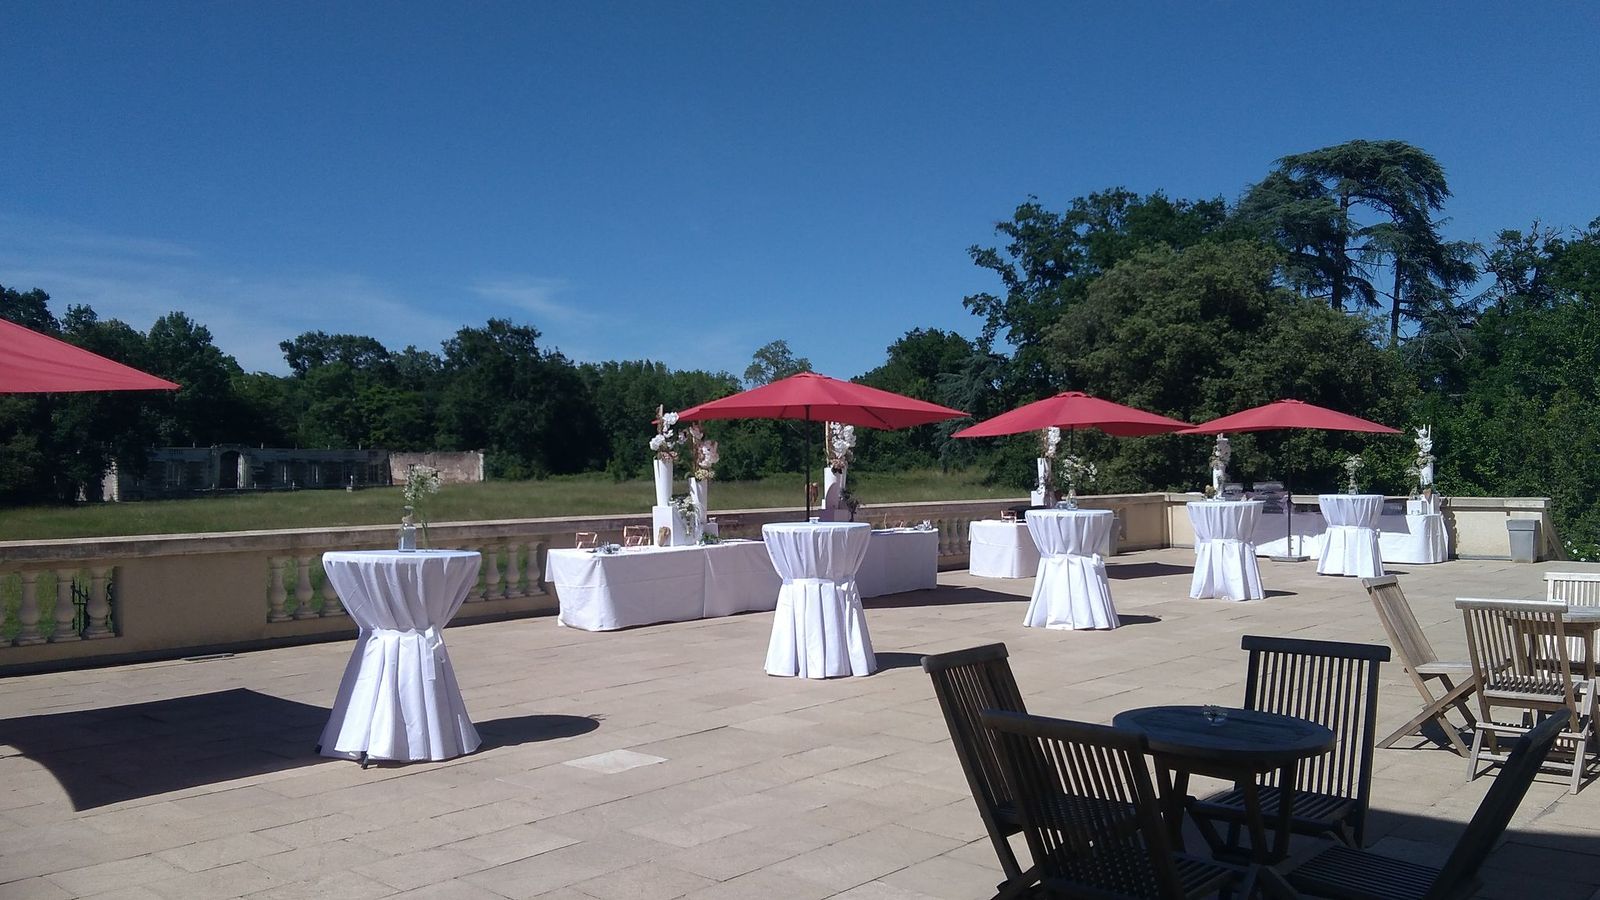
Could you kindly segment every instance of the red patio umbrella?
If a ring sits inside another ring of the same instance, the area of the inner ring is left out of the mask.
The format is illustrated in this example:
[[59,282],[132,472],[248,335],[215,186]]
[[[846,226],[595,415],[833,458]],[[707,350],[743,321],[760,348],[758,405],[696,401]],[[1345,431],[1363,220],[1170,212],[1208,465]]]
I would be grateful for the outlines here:
[[4,319],[0,319],[0,380],[0,394],[140,390],[178,390],[179,385],[146,373]]
[[[679,421],[697,421],[719,419],[765,418],[831,422],[885,429],[905,428],[965,416],[964,412],[890,392],[809,372],[803,372],[750,390],[692,407],[679,413]],[[806,428],[806,511],[809,518],[810,431]]]
[[1045,399],[1030,403],[954,433],[953,437],[970,438],[1006,435],[1057,427],[1073,429],[1092,427],[1115,436],[1141,436],[1172,432],[1190,427],[1188,423],[1091,396],[1079,391],[1066,391]]
[[[1328,430],[1388,434],[1400,434],[1398,429],[1298,400],[1284,399],[1245,410],[1185,429],[1180,434],[1220,434],[1228,432],[1247,432],[1284,429]],[[1292,493],[1289,489],[1289,477],[1285,473],[1285,491],[1289,496],[1286,509],[1286,550],[1293,556],[1290,544],[1292,537]]]

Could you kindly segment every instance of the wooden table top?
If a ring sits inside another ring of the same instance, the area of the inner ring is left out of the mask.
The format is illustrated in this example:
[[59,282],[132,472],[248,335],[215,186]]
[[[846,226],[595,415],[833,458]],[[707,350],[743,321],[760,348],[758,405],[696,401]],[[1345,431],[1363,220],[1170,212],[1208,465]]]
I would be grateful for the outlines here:
[[1204,706],[1155,706],[1125,711],[1114,716],[1113,726],[1143,732],[1153,753],[1202,761],[1267,768],[1274,768],[1329,751],[1335,745],[1335,735],[1331,730],[1308,720],[1274,713],[1225,707],[1226,719],[1220,724],[1212,724],[1203,713]]

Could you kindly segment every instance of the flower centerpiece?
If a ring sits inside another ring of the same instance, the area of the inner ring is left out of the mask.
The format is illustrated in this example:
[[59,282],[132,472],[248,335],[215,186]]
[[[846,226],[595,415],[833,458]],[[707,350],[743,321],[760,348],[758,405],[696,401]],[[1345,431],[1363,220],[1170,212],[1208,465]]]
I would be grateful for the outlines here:
[[678,455],[676,448],[682,439],[674,429],[678,420],[678,413],[664,411],[663,406],[658,406],[656,424],[658,433],[651,438],[649,445],[655,456],[653,463],[653,470],[656,499],[655,505],[663,507],[671,504],[672,470]]
[[845,492],[848,467],[853,460],[853,453],[856,442],[854,426],[835,422],[829,422],[825,425],[827,466],[824,471],[823,500],[822,505],[824,509],[845,509],[843,497]]
[[1366,464],[1360,454],[1351,454],[1343,463],[1343,467],[1346,473],[1346,494],[1357,494],[1361,492],[1358,482],[1358,476]]
[[1081,484],[1093,483],[1097,478],[1097,468],[1093,463],[1087,462],[1077,455],[1069,455],[1061,458],[1061,472],[1067,486],[1068,503],[1071,508],[1076,508],[1077,487]]
[[1054,477],[1054,464],[1061,438],[1061,429],[1056,426],[1051,426],[1040,431],[1040,455],[1036,461],[1036,479],[1033,495],[1035,504],[1044,505],[1052,501]]
[[691,473],[689,483],[689,493],[696,507],[696,521],[686,523],[692,533],[703,533],[709,509],[708,493],[709,483],[715,478],[715,467],[720,458],[717,442],[706,440],[702,428],[697,424],[692,424],[683,432],[683,440],[691,450]]
[[698,543],[702,531],[700,523],[700,508],[693,491],[673,496],[669,502],[675,515],[678,516],[690,543]]
[[1434,465],[1436,458],[1432,453],[1431,426],[1423,426],[1415,429],[1416,436],[1415,443],[1417,450],[1416,456],[1408,472],[1415,480],[1417,492],[1425,495],[1431,493],[1434,479]]
[[427,543],[429,519],[425,500],[439,491],[441,482],[439,469],[427,465],[415,464],[408,468],[403,493],[405,514],[402,519],[400,550],[415,550],[415,529],[419,524],[423,531],[424,543]]
[[1210,462],[1213,494],[1220,494],[1226,481],[1226,471],[1231,458],[1231,445],[1226,435],[1218,435],[1212,451]]

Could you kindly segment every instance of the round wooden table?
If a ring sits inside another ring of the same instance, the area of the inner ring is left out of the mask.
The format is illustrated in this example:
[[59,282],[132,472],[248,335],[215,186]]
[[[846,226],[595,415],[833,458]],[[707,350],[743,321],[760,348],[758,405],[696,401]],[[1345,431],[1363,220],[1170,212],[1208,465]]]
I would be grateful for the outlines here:
[[[1295,771],[1298,761],[1330,752],[1336,741],[1332,730],[1308,720],[1275,713],[1226,707],[1212,707],[1226,715],[1218,725],[1207,719],[1204,706],[1156,706],[1125,711],[1113,717],[1113,726],[1144,733],[1152,756],[1164,774],[1158,779],[1165,819],[1174,848],[1182,848],[1182,818],[1190,774],[1199,774],[1233,781],[1243,796],[1253,858],[1259,862],[1274,862],[1286,856],[1292,818]],[[1277,835],[1269,851],[1266,837],[1266,825],[1260,800],[1258,776],[1278,770],[1280,799],[1276,824]]]

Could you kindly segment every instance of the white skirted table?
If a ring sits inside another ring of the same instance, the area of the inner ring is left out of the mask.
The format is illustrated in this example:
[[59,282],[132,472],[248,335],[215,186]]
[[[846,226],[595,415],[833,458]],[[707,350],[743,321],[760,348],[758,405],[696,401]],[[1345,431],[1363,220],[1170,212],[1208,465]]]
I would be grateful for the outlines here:
[[937,587],[939,536],[937,529],[900,528],[872,530],[867,551],[856,577],[860,597],[867,598],[919,590],[930,590]]
[[979,520],[969,523],[969,573],[975,577],[1018,578],[1032,577],[1037,573],[1040,555],[1024,521]]
[[361,629],[338,691],[334,707],[317,747],[321,755],[353,759],[442,760],[472,752],[482,743],[467,713],[441,633],[477,581],[482,558],[475,552],[441,550],[328,552],[323,555],[323,568],[347,612]]
[[1111,510],[1068,510],[1028,510],[1026,523],[1041,556],[1031,601],[1024,619],[1024,626],[1057,629],[1115,629],[1120,623],[1114,607],[1102,557],[1097,550],[1106,545],[1115,519]]
[[1373,578],[1384,575],[1379,537],[1379,522],[1385,498],[1381,495],[1323,494],[1318,497],[1321,513],[1328,524],[1318,565],[1318,573]]
[[1262,501],[1196,501],[1187,503],[1187,512],[1195,532],[1196,559],[1190,594],[1191,598],[1217,598],[1240,601],[1265,598],[1252,539],[1264,505]]
[[714,544],[665,548],[661,547],[629,548],[609,554],[586,549],[555,549],[546,555],[545,577],[557,590],[560,624],[590,631],[605,631],[656,623],[684,621],[775,609],[780,582],[763,542],[730,540]]
[[777,523],[763,525],[763,537],[772,562],[782,579],[765,666],[769,675],[817,678],[871,674],[877,667],[855,577],[866,555],[872,535],[867,523]]

